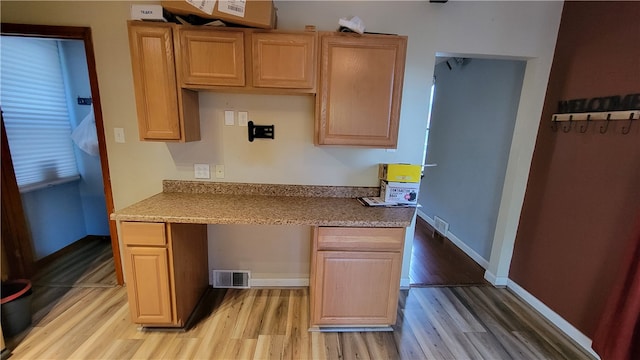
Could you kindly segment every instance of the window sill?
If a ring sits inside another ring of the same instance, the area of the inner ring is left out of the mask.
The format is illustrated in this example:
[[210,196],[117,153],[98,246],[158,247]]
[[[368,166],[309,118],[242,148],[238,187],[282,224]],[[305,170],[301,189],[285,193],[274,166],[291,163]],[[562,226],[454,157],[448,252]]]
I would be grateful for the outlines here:
[[80,180],[82,178],[78,175],[74,175],[76,176],[67,177],[59,179],[52,180],[31,184],[19,187],[19,191],[21,194],[43,189],[53,187],[67,183],[75,182]]

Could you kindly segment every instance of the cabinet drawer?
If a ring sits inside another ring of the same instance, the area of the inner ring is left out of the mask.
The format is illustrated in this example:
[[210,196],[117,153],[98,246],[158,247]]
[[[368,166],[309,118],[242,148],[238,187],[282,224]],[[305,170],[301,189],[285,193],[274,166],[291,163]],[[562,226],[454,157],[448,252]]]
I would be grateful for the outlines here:
[[373,251],[402,251],[403,248],[405,228],[362,228],[340,227],[319,227],[317,230],[317,250],[336,250]]
[[121,227],[123,242],[126,245],[149,245],[162,246],[167,244],[166,240],[165,223],[155,223],[133,222],[121,222]]

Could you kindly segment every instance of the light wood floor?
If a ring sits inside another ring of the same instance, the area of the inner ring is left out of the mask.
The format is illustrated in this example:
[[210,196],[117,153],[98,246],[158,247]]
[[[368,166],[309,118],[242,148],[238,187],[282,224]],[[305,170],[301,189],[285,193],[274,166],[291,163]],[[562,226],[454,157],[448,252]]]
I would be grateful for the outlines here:
[[203,299],[199,322],[186,332],[164,331],[144,332],[130,322],[126,288],[114,286],[115,277],[109,255],[110,246],[95,244],[59,260],[34,277],[34,325],[6,342],[13,359],[377,359],[590,359],[587,355],[507,290],[484,286],[413,288],[401,293],[398,310],[398,320],[393,332],[374,332],[328,333],[308,332],[309,297],[307,288],[291,289],[209,290]]
[[416,288],[401,293],[398,321],[393,332],[345,333],[326,333],[308,332],[308,289],[294,289],[209,290],[204,301],[211,306],[204,319],[187,332],[143,332],[130,322],[125,287],[108,288],[73,288],[37,323],[21,336],[22,341],[16,344],[9,340],[8,345],[13,351],[12,359],[499,359],[586,359],[590,358],[506,290],[489,287]]

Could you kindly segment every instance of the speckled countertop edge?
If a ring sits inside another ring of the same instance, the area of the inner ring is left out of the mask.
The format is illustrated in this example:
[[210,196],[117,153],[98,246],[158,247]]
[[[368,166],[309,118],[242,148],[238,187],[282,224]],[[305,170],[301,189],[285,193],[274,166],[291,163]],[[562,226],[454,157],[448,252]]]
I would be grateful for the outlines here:
[[[415,213],[415,208],[376,208],[363,206],[351,196],[378,196],[367,192],[378,188],[358,188],[351,190],[347,187],[326,187],[287,185],[248,184],[226,183],[210,183],[187,181],[164,181],[163,186],[165,191],[115,212],[110,218],[120,221],[166,222],[179,223],[230,224],[296,225],[362,227],[408,227]],[[296,196],[306,189],[316,195]]]

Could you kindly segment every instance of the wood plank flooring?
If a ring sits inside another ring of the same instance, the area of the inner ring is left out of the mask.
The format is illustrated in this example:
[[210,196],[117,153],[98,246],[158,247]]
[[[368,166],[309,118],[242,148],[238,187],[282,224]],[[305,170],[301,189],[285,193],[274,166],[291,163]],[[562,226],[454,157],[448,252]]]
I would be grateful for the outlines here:
[[[37,269],[32,281],[33,292],[32,297],[32,318],[34,323],[46,324],[52,316],[47,316],[64,295],[73,288],[80,287],[92,288],[97,287],[113,287],[117,286],[111,244],[108,238],[93,237],[87,241],[83,240],[79,241],[71,252],[67,252]],[[58,308],[59,312],[65,308]],[[62,304],[63,307],[71,304]]]
[[125,287],[109,286],[116,275],[111,264],[109,276],[106,269],[107,257],[99,247],[93,247],[91,251],[81,251],[35,277],[34,303],[40,303],[35,312],[33,326],[7,341],[7,347],[13,351],[11,359],[330,359],[591,359],[588,355],[521,301],[507,290],[484,286],[413,288],[400,294],[397,322],[393,332],[359,332],[329,333],[309,332],[309,294],[307,288],[230,290],[211,289],[204,295],[196,324],[186,331],[143,331],[131,323]]
[[82,239],[72,246],[75,248],[70,252],[64,252],[64,255],[58,257],[36,270],[36,273],[32,281],[34,285],[38,286],[87,287],[112,287],[117,284],[114,271],[114,263],[112,255],[112,250],[110,241],[108,237],[93,237],[86,239]]
[[230,290],[210,289],[203,301],[209,305],[203,319],[186,332],[142,331],[130,321],[125,288],[71,288],[41,320],[23,334],[19,343],[8,341],[9,348],[13,349],[12,359],[489,359],[590,359],[580,349],[508,291],[491,287],[415,288],[401,292],[398,311],[398,320],[393,332],[361,332],[329,333],[309,332],[308,288]]
[[484,269],[449,240],[437,234],[434,235],[434,230],[426,221],[417,216],[414,238],[410,271],[410,283],[412,287],[421,286],[450,286],[489,285],[484,278]]

